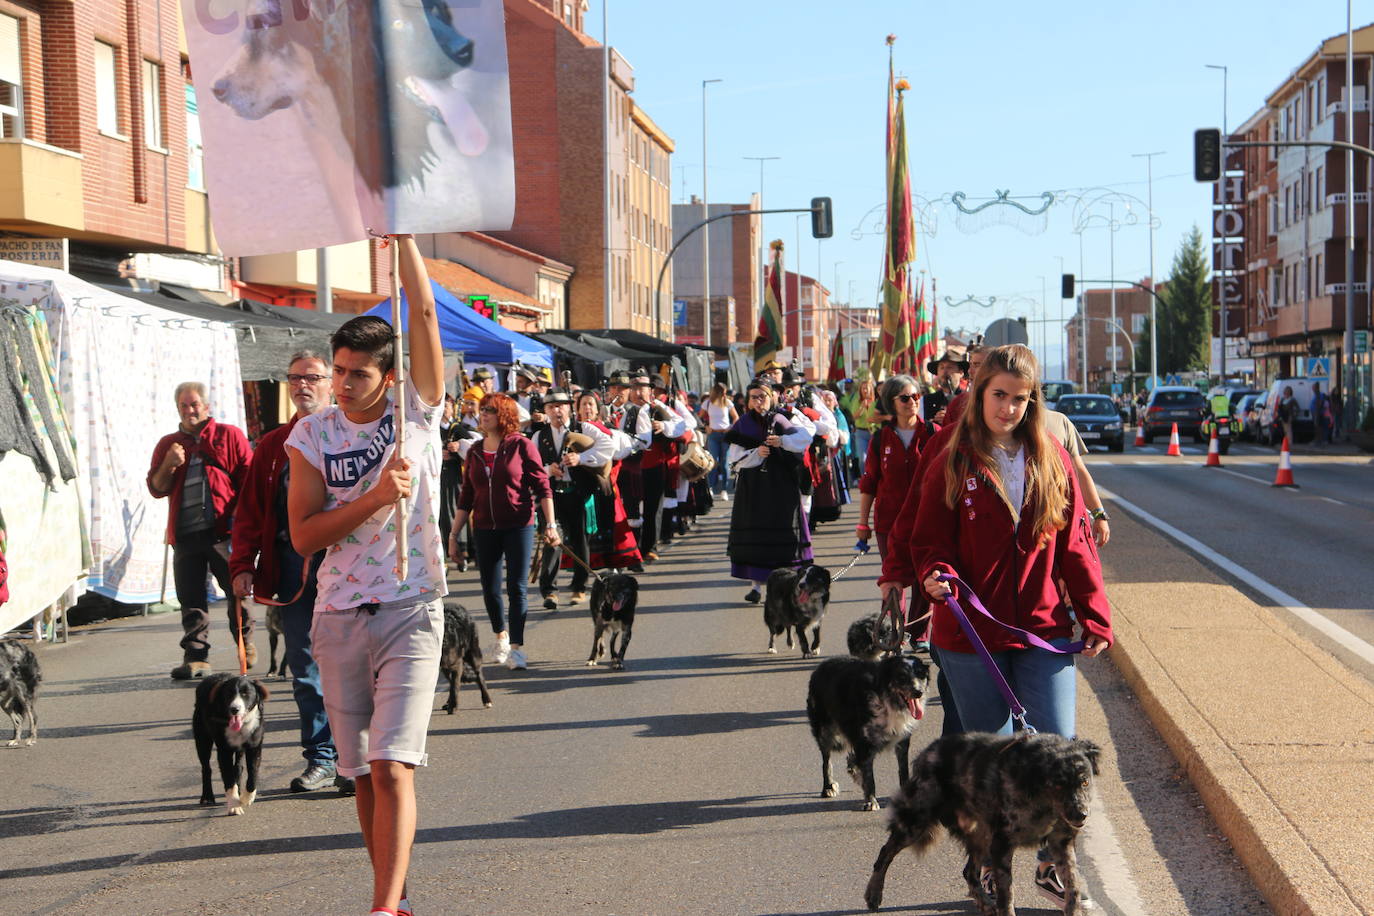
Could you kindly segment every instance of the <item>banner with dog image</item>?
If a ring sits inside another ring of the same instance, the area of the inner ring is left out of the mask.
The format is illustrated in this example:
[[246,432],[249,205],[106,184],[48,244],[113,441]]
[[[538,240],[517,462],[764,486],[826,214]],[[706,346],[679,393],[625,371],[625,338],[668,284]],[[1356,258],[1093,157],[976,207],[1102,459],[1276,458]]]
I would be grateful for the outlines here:
[[239,256],[293,251],[363,240],[372,234],[506,229],[514,217],[514,170],[503,0],[183,0],[183,11],[204,147],[207,184],[215,233],[226,255]]

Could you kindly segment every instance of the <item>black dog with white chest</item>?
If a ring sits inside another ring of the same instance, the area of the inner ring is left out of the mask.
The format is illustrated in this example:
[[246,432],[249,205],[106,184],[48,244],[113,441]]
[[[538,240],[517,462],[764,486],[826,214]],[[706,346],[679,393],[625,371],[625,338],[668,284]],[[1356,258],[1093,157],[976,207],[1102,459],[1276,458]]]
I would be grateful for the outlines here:
[[264,704],[270,694],[260,681],[244,676],[219,672],[207,678],[197,686],[192,726],[202,773],[201,805],[215,805],[215,798],[211,780],[210,757],[212,749],[216,752],[226,796],[226,807],[228,815],[242,815],[255,799],[264,733]]
[[831,753],[848,749],[847,770],[864,792],[864,810],[878,809],[873,770],[874,757],[895,746],[900,782],[907,781],[910,733],[924,714],[924,697],[928,685],[929,667],[917,657],[891,656],[878,661],[849,657],[830,658],[819,664],[810,679],[807,701],[807,716],[822,759],[822,798],[833,798],[840,789],[832,774]]
[[[1072,916],[1080,910],[1086,897],[1076,863],[1074,841],[1089,816],[1094,776],[1099,774],[1100,747],[1090,741],[1048,733],[1023,733],[1009,737],[983,733],[962,733],[943,737],[933,743],[914,760],[912,777],[893,798],[888,839],[880,851],[864,896],[869,908],[876,911],[881,904],[887,870],[898,853],[910,845],[922,854],[934,844],[941,828],[963,843],[969,856],[963,872],[970,894],[984,916],[1012,916],[1011,866],[1014,849],[1044,846],[1062,884],[1064,912]],[[981,869],[985,863],[991,868],[992,900],[982,889]]]
[[625,653],[631,638],[637,605],[639,583],[631,574],[615,573],[595,579],[591,589],[589,611],[594,627],[593,643],[586,666],[595,666],[607,650],[603,643],[603,638],[609,629],[609,648],[612,669],[623,670]]
[[484,708],[491,708],[492,702],[482,671],[483,659],[476,626],[470,615],[462,605],[453,601],[444,601],[444,632],[440,660],[441,673],[448,678],[450,695],[442,708],[447,714],[453,714],[458,704],[458,684],[460,680],[467,680],[469,671],[480,692]]
[[36,656],[26,645],[12,640],[0,641],[0,708],[11,717],[14,727],[14,736],[6,745],[10,747],[20,747],[24,723],[28,725],[29,736],[23,745],[32,746],[36,741],[38,733],[36,711],[36,693],[41,680],[41,670]]
[[[803,657],[809,658],[817,656],[820,639],[821,620],[827,608],[830,596],[831,574],[823,566],[810,565],[800,568],[780,568],[773,571],[767,580],[764,602],[764,621],[770,634],[767,652],[775,654],[775,638],[786,632],[788,647],[792,645],[792,628],[796,631]],[[807,629],[813,630],[809,647]]]

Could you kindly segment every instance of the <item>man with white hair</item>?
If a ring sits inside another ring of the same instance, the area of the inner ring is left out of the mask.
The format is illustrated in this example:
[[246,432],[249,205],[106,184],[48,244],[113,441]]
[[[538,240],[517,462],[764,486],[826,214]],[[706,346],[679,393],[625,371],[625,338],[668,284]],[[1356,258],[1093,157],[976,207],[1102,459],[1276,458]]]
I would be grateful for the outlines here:
[[175,388],[175,400],[181,420],[178,430],[160,439],[154,449],[146,483],[154,498],[170,498],[165,542],[172,546],[172,565],[176,595],[182,609],[182,663],[171,670],[171,678],[182,680],[204,677],[210,673],[207,571],[213,574],[221,590],[230,597],[227,603],[231,632],[237,622],[250,669],[256,662],[256,651],[251,641],[253,619],[232,596],[229,571],[230,527],[239,494],[248,471],[252,451],[242,429],[213,420],[204,383],[186,380]]

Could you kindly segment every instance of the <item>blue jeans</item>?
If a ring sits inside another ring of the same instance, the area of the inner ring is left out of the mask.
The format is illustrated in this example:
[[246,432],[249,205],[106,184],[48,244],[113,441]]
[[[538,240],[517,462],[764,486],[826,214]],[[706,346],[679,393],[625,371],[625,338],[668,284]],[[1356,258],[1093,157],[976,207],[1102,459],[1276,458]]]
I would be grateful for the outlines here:
[[860,474],[862,474],[866,462],[866,458],[872,436],[872,431],[856,427],[853,432],[853,436],[852,440],[857,458]]
[[[278,608],[278,617],[282,628],[285,645],[285,661],[293,675],[293,695],[300,718],[300,739],[303,757],[310,763],[335,766],[337,756],[323,700],[319,669],[312,653],[311,630],[316,593],[315,576],[319,564],[317,560],[311,564],[308,583],[300,598],[291,604]],[[284,546],[279,550],[280,582],[278,594],[293,595],[299,587],[304,559],[292,549]]]
[[709,476],[709,481],[712,492],[717,493],[723,491],[733,492],[733,483],[727,471],[726,457],[728,452],[728,444],[725,431],[711,431],[708,436],[707,446],[709,452],[715,461],[715,465]]
[[[1027,711],[1027,723],[1038,731],[1058,734],[1072,738],[1075,734],[1076,704],[1075,656],[1057,654],[1034,648],[991,653],[992,657],[1013,691]],[[974,732],[990,732],[1009,735],[1013,732],[1010,707],[978,655],[939,649],[939,663],[948,681],[963,730]],[[1059,648],[1070,643],[1070,639],[1058,639],[1051,642]]]
[[[499,633],[508,629],[510,643],[523,646],[527,606],[527,584],[534,544],[534,526],[505,529],[472,529],[476,550],[478,568],[486,610],[494,633]],[[501,593],[503,566],[507,598],[509,602],[509,628]]]

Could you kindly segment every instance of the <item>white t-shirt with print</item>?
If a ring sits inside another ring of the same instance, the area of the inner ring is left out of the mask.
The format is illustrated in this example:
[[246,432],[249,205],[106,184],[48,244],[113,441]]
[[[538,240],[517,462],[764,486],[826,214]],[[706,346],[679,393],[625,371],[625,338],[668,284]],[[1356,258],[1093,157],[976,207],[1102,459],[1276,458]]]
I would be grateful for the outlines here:
[[[398,582],[395,551],[396,506],[387,506],[367,518],[356,530],[329,548],[318,572],[317,612],[345,610],[369,603],[384,603],[410,598],[425,602],[447,594],[438,524],[441,453],[439,427],[443,405],[424,405],[413,387],[407,387],[405,458],[410,462],[413,478],[407,528],[408,578]],[[328,511],[355,501],[376,484],[381,470],[395,453],[393,397],[388,394],[388,408],[379,420],[366,424],[353,424],[339,407],[333,405],[312,416],[301,417],[285,444],[297,449],[322,474],[326,487],[323,509]]]

